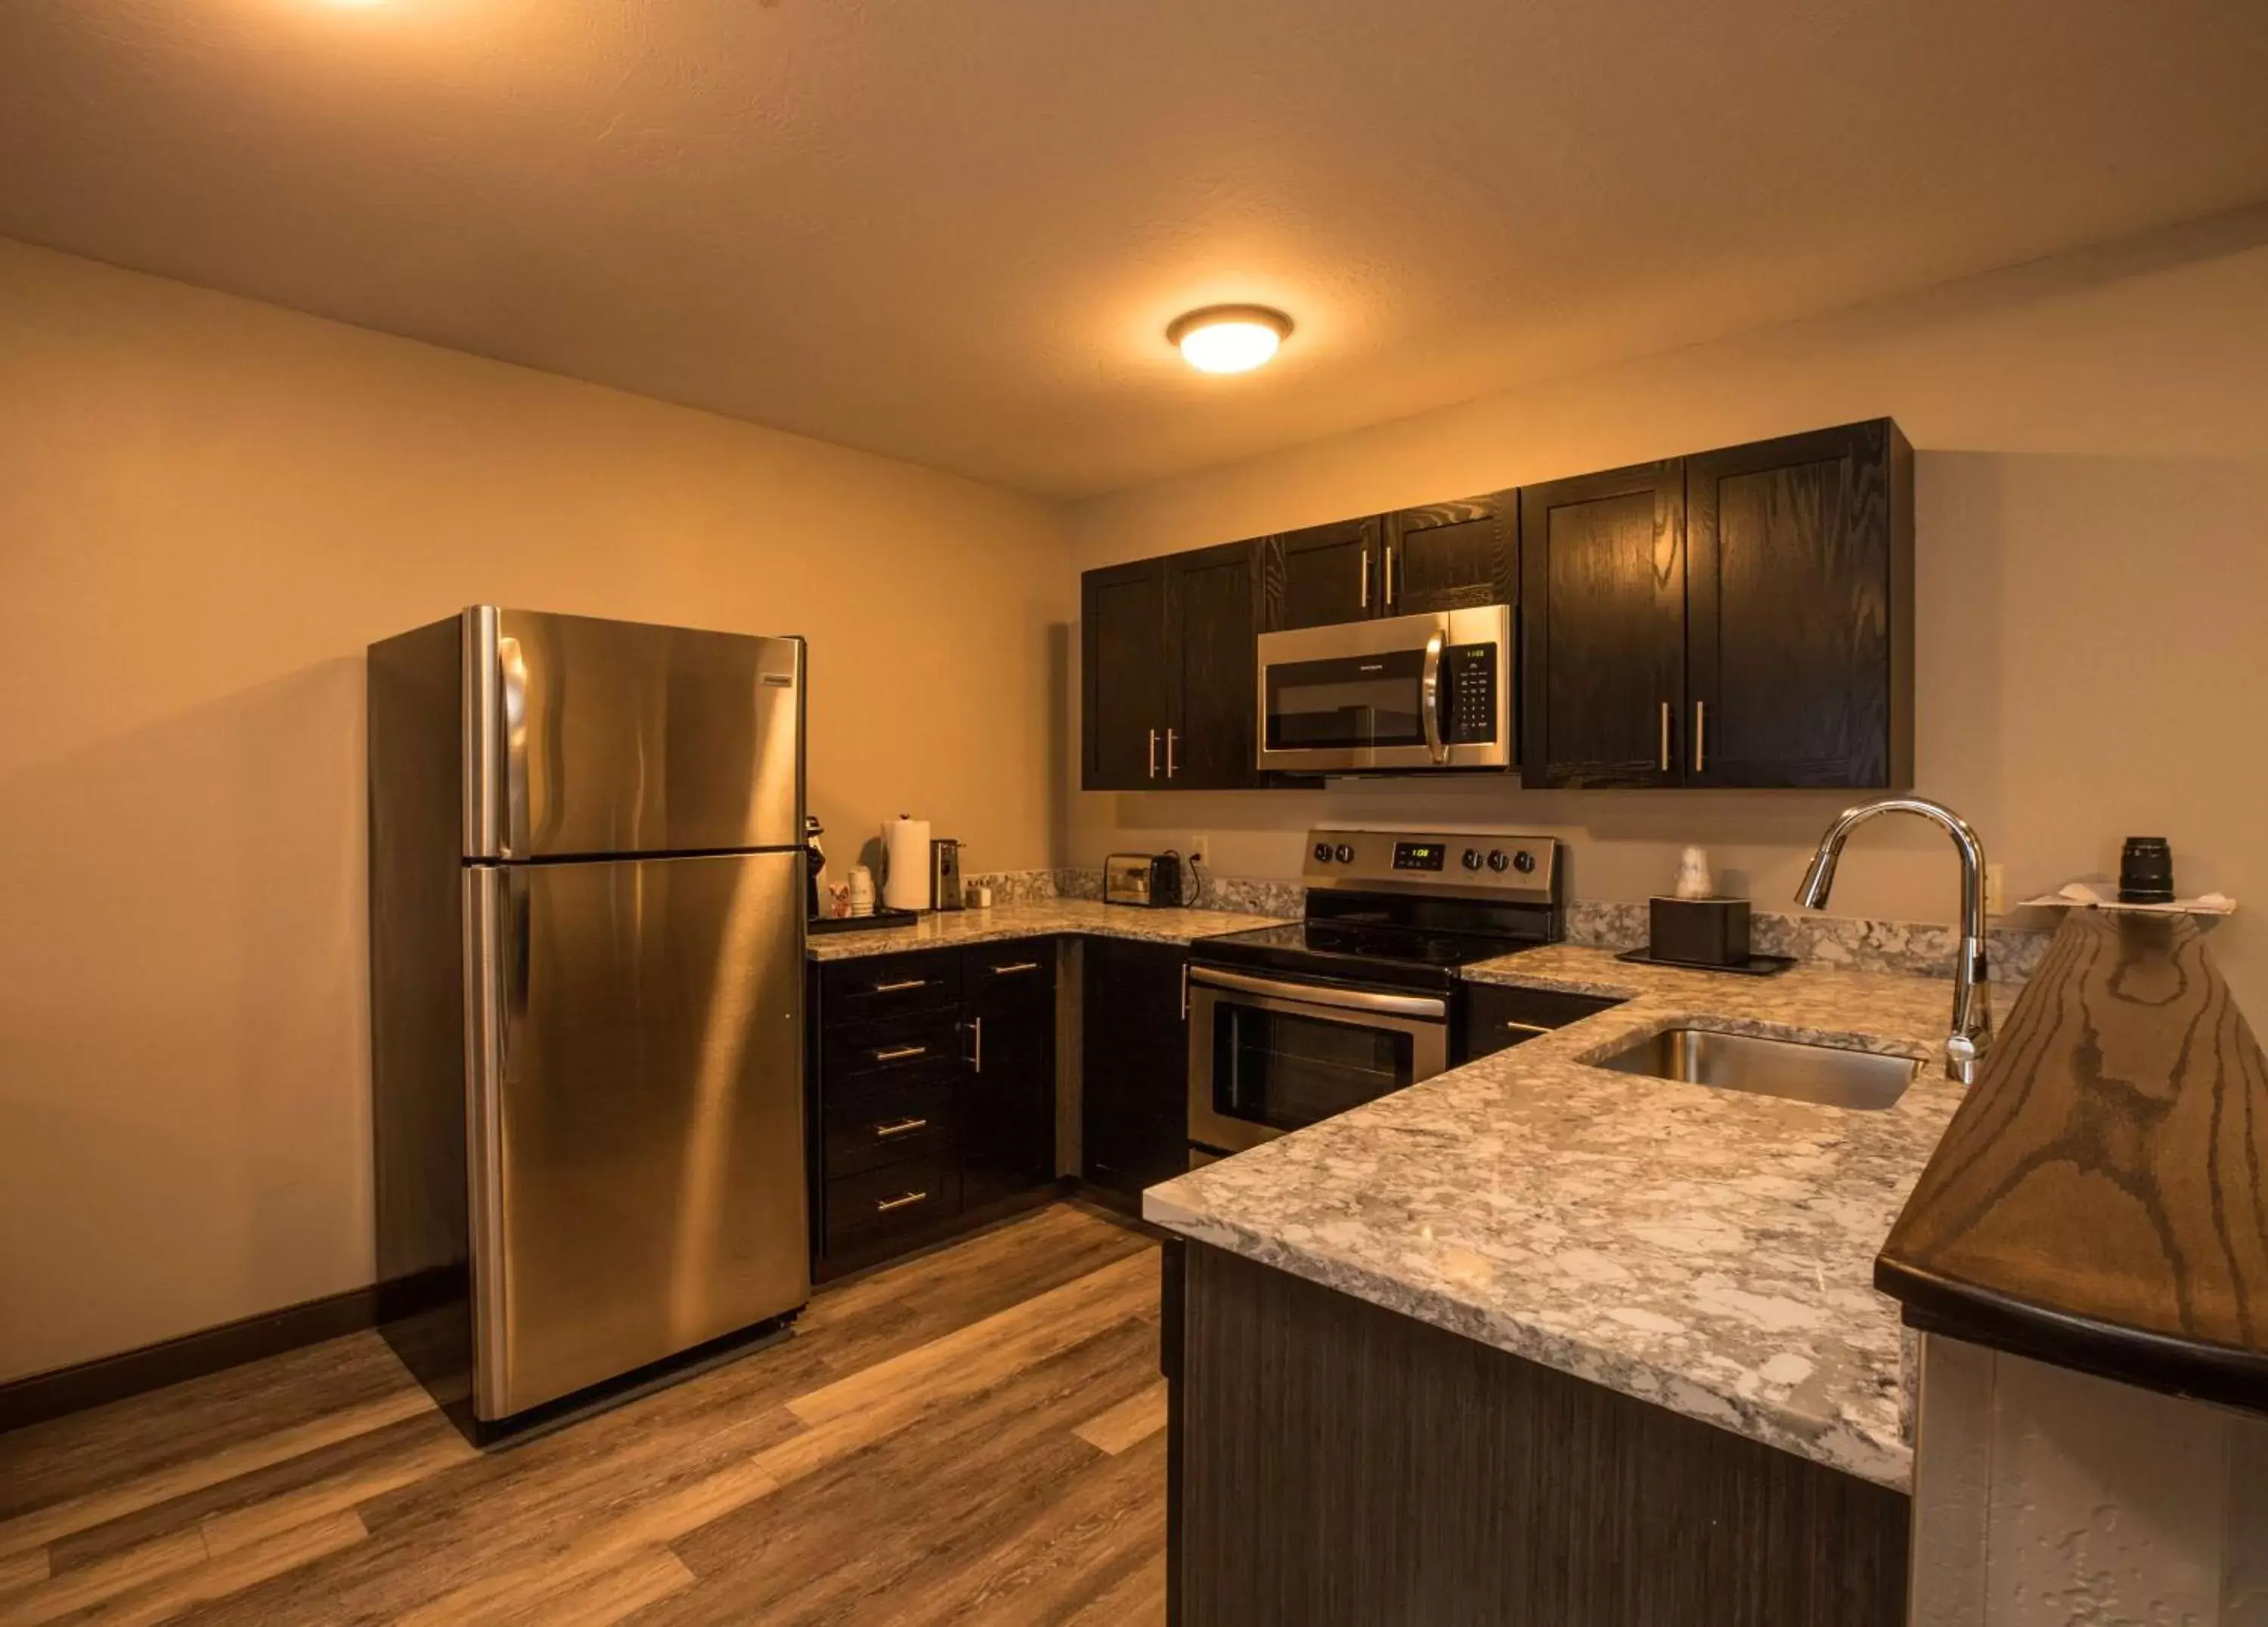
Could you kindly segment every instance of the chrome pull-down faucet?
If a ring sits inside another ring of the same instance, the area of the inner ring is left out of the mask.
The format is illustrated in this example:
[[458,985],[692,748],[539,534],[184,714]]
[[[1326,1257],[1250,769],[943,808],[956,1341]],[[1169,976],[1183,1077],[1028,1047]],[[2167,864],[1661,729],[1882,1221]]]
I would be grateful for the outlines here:
[[1891,797],[1847,809],[1822,837],[1796,897],[1808,909],[1821,909],[1827,902],[1843,848],[1852,829],[1881,814],[1909,813],[1937,822],[1949,833],[1960,855],[1962,880],[1961,946],[1955,966],[1952,1029],[1945,1043],[1946,1075],[1966,1085],[1973,1083],[1992,1036],[1984,895],[1985,861],[1980,838],[1964,819],[1946,806],[1925,797]]

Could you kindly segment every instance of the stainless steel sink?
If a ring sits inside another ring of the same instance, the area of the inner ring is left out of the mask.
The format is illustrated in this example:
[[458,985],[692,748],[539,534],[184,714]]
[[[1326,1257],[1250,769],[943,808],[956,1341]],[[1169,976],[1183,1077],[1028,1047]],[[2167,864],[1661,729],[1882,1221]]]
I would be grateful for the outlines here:
[[1593,1064],[1629,1073],[1851,1109],[1874,1110],[1893,1107],[1911,1085],[1923,1064],[1912,1058],[1864,1052],[1840,1047],[1678,1027],[1648,1037]]

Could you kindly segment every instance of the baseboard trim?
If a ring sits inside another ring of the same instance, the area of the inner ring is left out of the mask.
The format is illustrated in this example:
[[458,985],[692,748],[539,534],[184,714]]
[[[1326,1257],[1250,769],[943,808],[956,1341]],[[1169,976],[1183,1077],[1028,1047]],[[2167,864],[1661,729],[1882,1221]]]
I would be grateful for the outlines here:
[[85,1363],[27,1376],[0,1384],[0,1434],[347,1334],[377,1326],[380,1288],[372,1285],[306,1301]]

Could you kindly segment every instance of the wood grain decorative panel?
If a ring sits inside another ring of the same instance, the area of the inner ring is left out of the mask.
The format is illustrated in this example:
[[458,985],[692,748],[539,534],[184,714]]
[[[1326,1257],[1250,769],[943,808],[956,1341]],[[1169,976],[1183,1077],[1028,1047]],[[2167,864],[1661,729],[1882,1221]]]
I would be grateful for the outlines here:
[[2200,929],[2185,917],[2075,910],[2065,921],[1884,1245],[1875,1272],[1876,1286],[1904,1301],[1911,1325],[2130,1382],[2268,1412],[2268,1061],[2215,968]]
[[[1179,1620],[1187,1627],[1374,1627],[1384,1622],[1437,1627],[1900,1627],[1905,1619],[1908,1499],[1904,1496],[1206,1246],[1186,1246],[1173,1410]],[[1176,1344],[1171,1313],[1164,1347],[1171,1362]]]

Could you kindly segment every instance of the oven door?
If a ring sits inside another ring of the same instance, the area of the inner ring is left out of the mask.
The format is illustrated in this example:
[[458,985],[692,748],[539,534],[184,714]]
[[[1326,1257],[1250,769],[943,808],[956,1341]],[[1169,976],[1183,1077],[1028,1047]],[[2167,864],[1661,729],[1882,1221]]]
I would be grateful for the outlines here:
[[1447,1056],[1447,1002],[1439,996],[1374,992],[1283,980],[1203,967],[1189,968],[1190,1034],[1189,1135],[1192,1144],[1225,1152],[1239,1152],[1401,1089],[1444,1071]]
[[1493,606],[1266,634],[1258,640],[1258,768],[1292,771],[1366,771],[1508,767],[1513,761],[1510,607]]

